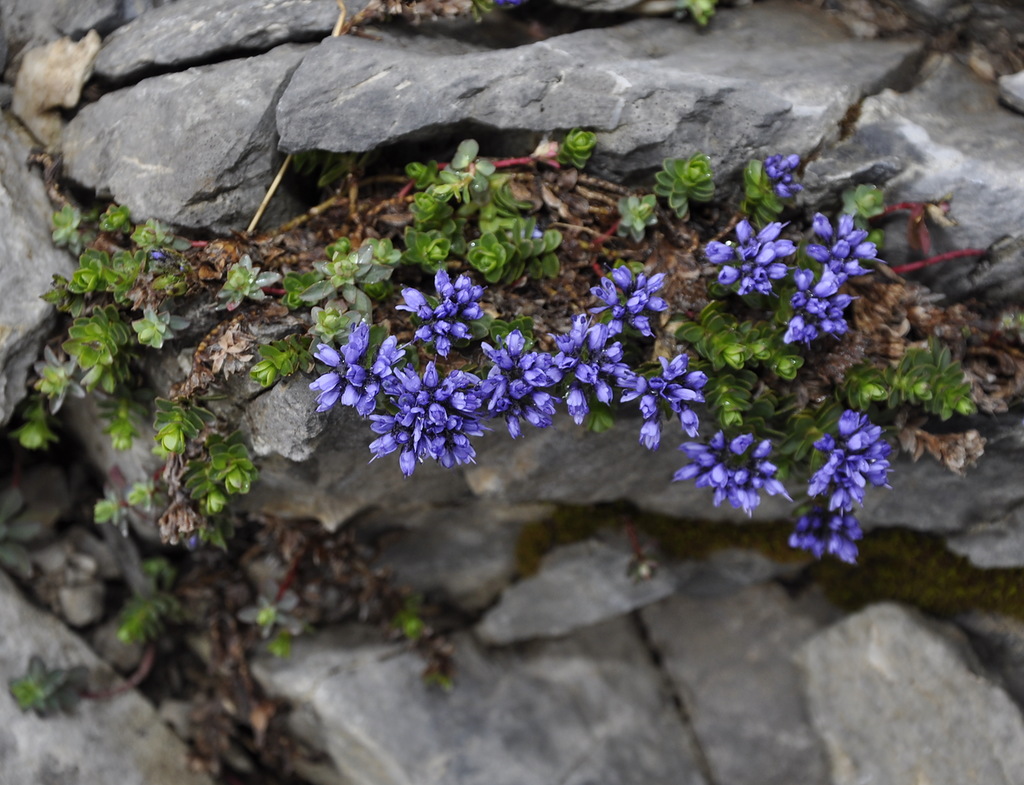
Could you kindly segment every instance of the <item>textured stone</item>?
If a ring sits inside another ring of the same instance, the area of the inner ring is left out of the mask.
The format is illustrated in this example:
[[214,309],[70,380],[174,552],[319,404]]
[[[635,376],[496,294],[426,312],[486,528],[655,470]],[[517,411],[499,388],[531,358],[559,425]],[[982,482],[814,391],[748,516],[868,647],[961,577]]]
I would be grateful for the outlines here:
[[540,134],[581,125],[599,133],[592,170],[618,179],[649,174],[665,157],[687,155],[698,149],[708,153],[723,180],[754,156],[782,149],[807,152],[835,133],[838,120],[866,93],[899,80],[920,45],[909,41],[854,41],[822,15],[800,5],[772,2],[736,11],[722,10],[712,36],[704,36],[692,26],[656,19],[639,20],[616,27],[581,31],[509,50],[452,53],[393,36],[374,41],[349,36],[322,42],[300,66],[279,104],[277,117],[283,150],[322,149],[358,152],[394,142],[435,137],[441,133],[467,132],[466,126],[498,130],[505,136],[522,132]]
[[972,657],[962,637],[927,622],[918,614],[893,604],[879,604],[852,616],[810,640],[799,654],[807,679],[807,692],[812,721],[828,747],[833,785],[852,785],[863,782],[957,784],[1013,785],[1024,780],[1024,720],[1019,709],[1001,688],[976,672]]
[[999,95],[1001,101],[1006,105],[1020,113],[1024,113],[1024,70],[1013,74],[1000,77],[998,81]]
[[748,588],[727,598],[697,600],[677,595],[645,608],[640,612],[651,641],[684,701],[714,781],[731,785],[827,785],[829,781],[825,750],[811,726],[802,695],[800,672],[791,657],[804,641],[837,617],[837,612],[815,594],[792,601],[779,586],[770,584]]
[[638,582],[629,577],[629,566],[632,554],[624,540],[613,545],[597,540],[590,540],[558,548],[545,557],[541,569],[537,574],[509,587],[495,606],[488,611],[474,631],[486,644],[501,645],[537,638],[556,637],[580,628],[620,616],[672,594],[675,587],[670,575],[660,570],[649,580]]
[[[808,165],[805,181],[810,191],[835,196],[855,182],[870,182],[873,176],[883,175],[887,203],[935,199],[953,193],[952,216],[959,222],[955,227],[932,227],[932,254],[967,248],[986,249],[1006,234],[1020,234],[1020,204],[1024,196],[1024,185],[1018,173],[1024,169],[1024,118],[999,104],[996,86],[979,78],[948,55],[932,60],[923,82],[905,94],[887,90],[864,101],[852,136]],[[955,259],[911,274],[935,289],[956,298],[972,296],[1013,301],[1020,297],[1021,287],[1009,269],[971,259]],[[891,264],[903,263],[910,255],[904,235],[905,215],[901,215],[888,222],[884,258]]]
[[4,575],[0,574],[0,628],[9,632],[0,638],[0,672],[5,680],[0,693],[0,785],[26,785],[30,783],[115,782],[121,785],[210,785],[210,779],[187,769],[185,745],[158,719],[152,706],[134,690],[107,701],[85,700],[70,714],[44,718],[20,711],[6,687],[7,680],[24,674],[33,655],[40,656],[49,667],[70,667],[83,664],[90,672],[90,689],[102,689],[115,679],[109,668],[100,662],[85,643],[52,617],[27,603]]
[[551,511],[551,506],[540,504],[502,505],[483,501],[409,512],[400,505],[391,505],[359,518],[359,531],[389,533],[379,559],[380,565],[391,569],[397,582],[421,593],[437,596],[467,611],[479,611],[492,603],[516,573],[516,542],[523,523],[544,519]]
[[50,217],[53,212],[42,184],[25,164],[29,147],[16,132],[0,118],[0,224],[5,228],[0,234],[0,259],[3,266],[5,294],[0,313],[0,426],[8,421],[16,405],[26,393],[26,380],[31,366],[38,358],[53,321],[53,308],[38,298],[48,290],[54,274],[71,275],[71,259],[65,252],[54,247],[50,235]]
[[482,651],[469,636],[455,636],[457,676],[454,689],[445,693],[421,683],[422,660],[395,647],[354,642],[341,632],[297,640],[292,657],[286,660],[261,659],[254,666],[254,675],[270,693],[288,699],[316,715],[326,748],[337,768],[354,782],[381,785],[421,785],[456,782],[460,785],[618,785],[635,782],[701,785],[705,782],[695,762],[688,728],[681,722],[630,623],[617,621],[579,631],[570,638],[495,652]]
[[[180,0],[150,11],[115,31],[106,40],[94,66],[97,77],[110,81],[121,82],[152,74],[269,50],[281,44],[320,40],[330,34],[339,14],[338,4],[333,0]],[[350,16],[367,4],[367,0],[345,3]]]
[[[63,148],[68,176],[130,208],[135,221],[155,218],[172,224],[223,232],[246,227],[281,162],[275,148],[273,113],[278,92],[308,48],[287,44],[264,54],[144,80],[137,85],[104,95],[100,100],[83,108],[65,130]],[[295,210],[295,205],[282,196],[274,202],[274,210]]]

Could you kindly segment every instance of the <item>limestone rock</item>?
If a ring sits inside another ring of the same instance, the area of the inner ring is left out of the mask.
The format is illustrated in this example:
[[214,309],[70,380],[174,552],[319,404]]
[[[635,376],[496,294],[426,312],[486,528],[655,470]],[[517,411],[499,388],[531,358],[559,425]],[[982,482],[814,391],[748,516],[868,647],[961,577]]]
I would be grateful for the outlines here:
[[[264,54],[144,80],[137,85],[108,94],[82,109],[65,130],[63,148],[68,175],[76,181],[130,207],[135,221],[155,218],[176,225],[226,232],[246,227],[281,162],[275,148],[273,113],[278,93],[307,49],[301,45],[284,45]],[[296,209],[284,196],[273,204],[280,210]]]
[[396,581],[420,593],[437,595],[467,611],[479,611],[491,604],[516,573],[516,542],[523,523],[545,519],[553,508],[543,504],[505,505],[480,501],[428,509],[408,510],[400,505],[391,505],[359,518],[360,532],[390,532],[378,562],[393,571]]
[[1013,74],[1000,77],[998,83],[1000,100],[1006,105],[1020,113],[1024,113],[1024,70]]
[[303,62],[278,105],[277,121],[283,150],[361,151],[392,143],[468,131],[467,127],[499,131],[502,135],[538,135],[582,125],[599,134],[591,170],[618,179],[649,175],[666,158],[707,152],[723,181],[755,156],[780,150],[806,152],[835,133],[838,121],[863,95],[900,79],[920,45],[910,41],[855,41],[824,17],[803,6],[776,2],[720,13],[713,36],[704,36],[691,26],[660,19],[643,19],[615,27],[581,31],[508,50],[451,53],[392,36],[376,42],[351,36],[323,41]]
[[[330,34],[339,14],[338,4],[332,0],[179,0],[146,13],[117,30],[106,39],[95,65],[97,77],[114,82],[123,82],[147,75],[269,50],[281,44],[320,40]],[[350,17],[368,1],[345,3]]]
[[839,614],[813,593],[794,601],[776,584],[750,587],[727,598],[695,599],[675,595],[640,611],[651,640],[684,702],[715,782],[737,785],[829,785],[828,770],[824,748],[814,731],[802,696],[800,672],[791,657],[800,645]]
[[595,539],[558,548],[545,558],[539,573],[509,587],[495,606],[488,611],[474,630],[486,644],[501,645],[537,638],[558,637],[579,628],[620,616],[672,594],[674,586],[670,576],[660,570],[649,580],[638,582],[631,579],[628,571],[631,555],[626,542],[616,542],[614,546]]
[[1007,785],[1024,781],[1024,720],[1019,709],[1002,689],[977,672],[963,640],[926,621],[918,614],[893,604],[877,604],[841,622],[809,641],[799,655],[807,678],[807,693],[813,724],[828,746],[833,785],[852,785],[865,782],[927,782],[933,785],[961,785],[968,782]]
[[50,217],[53,211],[41,182],[26,164],[29,148],[23,139],[0,119],[0,222],[5,228],[0,234],[0,258],[3,262],[5,293],[3,306],[0,310],[0,426],[8,421],[16,405],[25,395],[28,372],[39,357],[54,317],[53,308],[39,298],[48,290],[53,274],[70,275],[72,264],[69,255],[53,246],[50,234]]
[[464,785],[618,785],[635,782],[705,785],[693,755],[690,734],[662,689],[661,680],[630,624],[623,619],[579,631],[569,638],[491,653],[479,648],[469,636],[455,636],[457,674],[455,687],[446,693],[421,683],[422,661],[391,646],[352,641],[341,632],[296,641],[291,659],[256,661],[254,675],[270,693],[288,699],[314,715],[329,756],[350,781],[378,785],[424,785],[443,782]]
[[85,700],[70,714],[43,718],[20,711],[6,686],[6,680],[24,674],[33,655],[39,655],[49,667],[86,666],[90,673],[90,688],[99,689],[113,681],[113,674],[82,641],[52,617],[27,603],[4,575],[0,574],[0,628],[17,634],[5,634],[0,641],[0,673],[4,674],[4,688],[0,690],[0,784],[7,785],[54,782],[115,782],[125,785],[212,785],[208,777],[188,770],[184,745],[158,718],[152,706],[134,690],[107,701]]
[[[808,165],[805,181],[810,191],[826,191],[838,199],[840,190],[883,173],[887,203],[937,199],[952,193],[952,216],[958,221],[956,226],[932,228],[932,254],[967,248],[985,249],[1002,237],[1019,230],[1024,187],[1018,174],[1024,167],[1024,118],[999,104],[996,86],[979,78],[947,55],[931,61],[923,82],[904,94],[888,90],[864,100],[853,136]],[[1001,284],[1013,275],[991,271],[991,265],[970,259],[956,259],[912,274],[933,288],[957,299],[973,296],[1014,301],[1021,294],[1019,286],[1006,288]],[[886,224],[885,261],[895,265],[908,260],[904,218],[896,217]]]

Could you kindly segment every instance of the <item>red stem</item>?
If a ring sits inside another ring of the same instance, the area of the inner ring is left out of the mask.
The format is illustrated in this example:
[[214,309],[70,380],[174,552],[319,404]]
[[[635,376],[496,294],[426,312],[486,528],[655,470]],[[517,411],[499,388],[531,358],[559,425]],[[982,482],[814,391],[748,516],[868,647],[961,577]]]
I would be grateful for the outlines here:
[[278,287],[273,287],[269,286],[267,287],[262,287],[262,290],[265,294],[278,296],[282,296],[286,294],[286,290],[282,288]]
[[279,586],[276,596],[274,600],[274,604],[279,603],[296,579],[301,559],[306,551],[304,547],[294,557],[287,573]]
[[895,266],[891,268],[894,273],[903,274],[915,271],[931,265],[943,262],[952,259],[973,256],[981,256],[986,253],[986,249],[965,249],[952,251],[922,260]]
[[875,216],[872,216],[871,220],[879,219],[887,216],[895,212],[906,210],[914,212],[917,211],[923,211],[925,202],[899,202],[885,207],[882,212]]
[[102,700],[114,697],[137,687],[150,673],[155,662],[156,644],[152,642],[147,645],[139,664],[134,673],[123,683],[109,689],[97,692],[83,691],[79,693],[83,699]]
[[624,522],[624,526],[630,545],[635,557],[639,560],[643,559],[645,555],[637,533],[636,528],[631,518],[626,518]]
[[191,247],[196,248],[200,248],[209,246],[209,241],[191,240]]

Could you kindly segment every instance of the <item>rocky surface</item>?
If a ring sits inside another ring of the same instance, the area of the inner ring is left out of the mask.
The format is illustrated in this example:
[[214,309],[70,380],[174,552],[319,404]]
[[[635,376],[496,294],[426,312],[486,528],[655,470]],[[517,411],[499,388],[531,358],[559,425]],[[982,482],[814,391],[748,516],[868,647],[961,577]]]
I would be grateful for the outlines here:
[[832,782],[837,785],[871,782],[928,782],[937,785],[960,785],[971,782],[1012,785],[1024,777],[1024,724],[1020,709],[1004,691],[976,672],[972,656],[956,631],[934,626],[909,610],[884,603],[844,620],[807,643],[800,657],[807,677],[807,691],[813,724],[829,749]]
[[[932,230],[932,254],[967,248],[985,249],[1005,235],[1019,236],[1019,211],[1014,203],[1020,192],[1019,170],[1024,166],[1023,118],[1000,104],[996,85],[983,80],[948,55],[931,58],[924,66],[922,82],[905,93],[886,90],[864,100],[852,135],[808,165],[806,180],[810,195],[826,191],[835,197],[852,182],[885,183],[887,203],[918,200],[934,200],[952,194],[952,213],[957,225]],[[920,271],[915,275],[931,287],[958,299],[973,296],[1013,302],[1021,297],[1020,255],[1014,261],[996,265],[972,259],[959,259]],[[897,221],[886,237],[886,260],[893,264],[908,260],[908,248]],[[986,127],[985,141],[980,144],[975,128]],[[976,124],[964,125],[963,117],[973,117]]]
[[579,631],[570,637],[489,653],[467,636],[456,637],[458,685],[449,692],[426,688],[420,680],[421,661],[398,649],[326,634],[299,646],[293,659],[258,662],[254,672],[273,694],[285,696],[313,714],[325,748],[345,781],[390,785],[458,782],[467,785],[548,785],[554,781],[571,785],[616,785],[631,780],[698,785],[706,785],[689,730],[681,720],[643,646],[627,620],[620,619]]
[[372,41],[351,36],[323,41],[304,61],[282,97],[276,112],[283,150],[361,151],[400,141],[424,139],[462,126],[502,129],[504,137],[520,132],[546,133],[583,126],[599,132],[592,171],[620,180],[650,174],[665,157],[689,155],[698,149],[708,154],[725,181],[752,157],[780,148],[808,151],[836,134],[838,121],[864,95],[904,80],[921,43],[911,40],[854,42],[841,28],[797,5],[760,4],[738,13],[722,12],[714,37],[702,36],[691,26],[644,19],[611,28],[567,34],[510,50],[467,52],[399,37]]
[[[155,10],[118,29],[107,38],[95,65],[96,76],[112,82],[123,82],[136,79],[140,76],[267,51],[281,44],[318,40],[330,34],[339,12],[337,3],[332,0],[268,0],[240,2],[236,0],[181,0]],[[351,14],[357,11],[360,3],[346,3]]]
[[[306,47],[288,44],[265,54],[147,79],[133,86],[108,94],[80,111],[64,134],[63,149],[69,177],[129,207],[135,219],[155,218],[175,224],[221,232],[244,228],[255,211],[282,160],[275,147],[273,111],[276,98],[290,74],[306,53]],[[275,211],[296,208],[285,199],[275,205]]]
[[[291,733],[322,757],[297,760],[300,776],[319,785],[671,783],[675,785],[846,785],[853,782],[1012,783],[1024,782],[1024,631],[1019,620],[990,611],[966,613],[939,627],[906,607],[883,603],[850,616],[821,599],[800,562],[781,565],[749,549],[722,550],[702,561],[664,562],[652,582],[634,585],[626,573],[632,552],[617,536],[554,549],[533,577],[518,576],[516,550],[524,525],[544,519],[556,505],[628,501],[642,510],[740,524],[746,517],[711,505],[705,491],[669,479],[682,462],[674,429],[656,454],[638,445],[639,420],[626,419],[596,438],[566,421],[513,442],[496,432],[480,440],[478,463],[449,472],[427,464],[403,482],[394,460],[369,461],[370,431],[345,411],[315,414],[306,375],[262,391],[239,391],[242,427],[263,474],[244,504],[254,514],[317,519],[330,528],[354,524],[382,548],[381,565],[446,613],[458,668],[451,692],[423,685],[420,657],[357,626],[301,635],[289,660],[262,658],[253,669],[258,684],[293,705]],[[933,0],[903,1],[896,28],[877,15],[854,29],[902,32],[879,40],[860,40],[839,23],[857,3],[830,3],[838,17],[777,0],[721,11],[706,33],[668,19],[608,18],[608,26],[544,38],[544,28],[500,22],[505,33],[453,24],[383,25],[372,35],[307,44],[328,34],[338,10],[331,1],[74,3],[0,0],[10,82],[25,50],[94,26],[106,37],[96,62],[98,76],[62,138],[68,170],[76,182],[130,206],[134,215],[222,233],[244,227],[286,151],[312,147],[347,150],[486,134],[520,152],[543,135],[583,124],[599,131],[594,172],[642,181],[664,157],[707,151],[723,182],[751,156],[784,150],[809,156],[800,209],[834,208],[843,188],[866,181],[886,185],[888,201],[953,194],[954,226],[932,232],[936,251],[998,246],[980,262],[964,258],[918,274],[948,298],[1020,299],[1024,268],[1019,205],[1024,197],[1024,116],[1014,110],[1014,54],[999,32],[1016,30],[1006,6]],[[1019,412],[956,421],[987,438],[986,456],[963,477],[954,477],[929,459],[895,461],[892,490],[868,493],[862,524],[930,532],[983,568],[1024,566],[1024,492],[1014,482],[1024,441]],[[184,770],[184,748],[135,692],[47,722],[16,712],[6,691],[0,694],[0,784],[57,781],[206,782]],[[49,206],[41,182],[23,165],[28,149],[6,126],[0,142],[0,260],[11,295],[0,308],[0,419],[8,419],[48,330],[49,308],[35,298],[70,260],[49,245]],[[45,513],[51,540],[34,548],[37,594],[124,672],[139,662],[140,648],[120,646],[106,608],[130,563],[83,529],[57,523],[77,514],[61,503]],[[87,663],[99,680],[112,678],[64,625],[25,602],[0,576],[0,622],[5,622],[0,661],[4,680],[24,671],[31,653],[60,664]],[[146,436],[130,456],[111,452],[94,409],[68,404],[68,416],[91,466],[107,477],[116,465],[131,482],[152,474]],[[964,35],[994,47],[924,58],[932,31],[957,24],[967,12]],[[563,0],[586,11],[665,12],[657,3]],[[892,264],[915,259],[894,220],[886,254]],[[755,523],[786,517],[791,505],[775,497],[758,508]],[[163,714],[186,725],[187,705],[168,700]],[[283,195],[269,222],[302,209]],[[179,379],[179,358],[170,358],[162,379]],[[59,482],[25,476],[24,485],[55,489]]]
[[[188,770],[183,743],[157,717],[153,707],[134,690],[108,700],[83,700],[72,714],[45,718],[21,712],[6,688],[0,690],[0,756],[3,760],[0,781],[3,785],[68,782],[117,782],[126,785],[211,785],[211,779]],[[85,666],[90,672],[90,688],[98,690],[117,682],[108,666],[104,665],[81,639],[69,632],[59,621],[26,602],[7,578],[0,573],[0,625],[6,631],[0,651],[0,675],[5,683],[26,673],[31,656],[40,656],[49,667]]]
[[0,220],[5,228],[0,234],[0,255],[8,294],[0,308],[0,426],[9,420],[18,402],[24,397],[29,369],[37,361],[54,320],[53,308],[38,298],[49,288],[53,274],[70,275],[73,266],[71,257],[64,251],[54,247],[50,239],[50,217],[52,210],[44,188],[37,175],[29,169],[27,162],[29,147],[26,136],[19,133],[4,120],[0,120]]

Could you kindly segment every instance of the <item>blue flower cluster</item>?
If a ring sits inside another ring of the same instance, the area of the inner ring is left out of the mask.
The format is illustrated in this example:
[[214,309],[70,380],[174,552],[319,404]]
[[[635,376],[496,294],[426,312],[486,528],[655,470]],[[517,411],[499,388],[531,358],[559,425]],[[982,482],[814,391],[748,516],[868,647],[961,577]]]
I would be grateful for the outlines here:
[[[404,364],[405,352],[392,335],[373,352],[368,324],[357,325],[340,351],[321,343],[313,356],[332,368],[309,385],[317,394],[317,411],[325,411],[339,403],[370,419],[373,431],[380,436],[370,445],[375,458],[398,452],[402,472],[409,477],[419,462],[431,458],[446,467],[473,461],[476,453],[469,438],[484,433],[483,420],[502,416],[512,437],[521,436],[523,420],[540,429],[551,425],[557,402],[564,399],[569,413],[579,425],[590,412],[594,401],[606,404],[637,399],[644,419],[639,440],[649,448],[658,449],[663,418],[676,413],[685,432],[695,437],[699,424],[690,403],[704,401],[701,391],[708,378],[701,372],[688,370],[689,357],[661,358],[662,374],[645,376],[631,369],[624,359],[623,345],[612,338],[629,326],[651,336],[649,317],[668,308],[657,294],[665,275],[645,276],[624,267],[615,269],[594,291],[604,304],[597,311],[611,310],[609,321],[594,324],[584,315],[574,317],[568,334],[553,336],[558,352],[529,351],[526,335],[515,329],[495,346],[484,342],[480,347],[490,365],[484,378],[456,369],[443,376],[431,361],[421,376]],[[403,290],[405,305],[398,307],[413,313],[417,324],[413,341],[432,342],[438,354],[448,354],[453,341],[470,337],[470,322],[484,315],[478,302],[484,291],[463,274],[453,281],[443,269],[435,275],[436,300],[411,287]]]
[[764,170],[773,183],[773,191],[781,198],[790,198],[803,189],[803,186],[793,181],[793,173],[800,163],[800,155],[792,154],[788,156],[776,155],[770,156],[764,160]]
[[[607,310],[611,311],[611,319],[607,322],[610,335],[620,334],[627,323],[645,336],[653,336],[647,312],[661,312],[667,309],[667,303],[661,298],[654,295],[660,289],[666,277],[664,273],[656,274],[649,279],[642,272],[634,278],[632,271],[627,267],[619,267],[612,270],[607,277],[602,278],[599,286],[591,288],[590,293],[605,304],[591,309],[591,313],[600,313]],[[623,301],[618,290],[622,291],[624,297]]]
[[864,492],[868,484],[878,487],[888,487],[887,480],[891,447],[882,437],[882,427],[871,424],[867,416],[847,409],[839,419],[837,438],[828,433],[814,443],[814,448],[825,455],[825,463],[811,477],[808,493],[811,497],[827,497],[827,514],[820,504],[800,519],[790,541],[791,546],[809,550],[817,556],[827,551],[852,564],[858,554],[855,541],[861,537],[860,526],[852,513],[856,505],[863,505]]
[[778,468],[767,459],[773,449],[768,439],[754,445],[755,440],[753,434],[744,434],[727,441],[723,431],[718,431],[707,444],[693,442],[683,443],[680,448],[692,462],[674,473],[673,480],[683,480],[696,479],[696,487],[711,487],[714,491],[714,505],[718,506],[727,499],[733,508],[742,509],[749,515],[760,504],[760,491],[773,495],[779,495],[791,500],[781,482],[774,477]]
[[453,284],[447,272],[442,269],[436,273],[434,281],[436,291],[440,300],[436,305],[432,305],[422,293],[413,288],[403,289],[402,293],[406,304],[396,308],[412,312],[418,320],[419,325],[415,333],[416,339],[428,343],[432,341],[438,355],[446,358],[451,349],[452,340],[461,340],[470,337],[469,323],[484,316],[478,302],[483,293],[483,287],[472,283],[468,276],[460,275]]
[[734,245],[713,241],[708,243],[705,250],[708,259],[713,263],[723,265],[718,277],[718,283],[727,286],[739,282],[737,293],[741,295],[757,292],[763,295],[773,294],[772,281],[785,278],[790,268],[781,260],[795,253],[796,247],[792,241],[778,238],[785,224],[775,222],[769,224],[755,235],[753,228],[747,220],[741,220],[735,229],[740,245]]
[[807,255],[821,264],[821,272],[817,276],[813,270],[801,268],[793,272],[798,291],[791,298],[794,314],[790,320],[784,338],[785,343],[803,342],[808,344],[823,332],[838,337],[846,333],[848,328],[844,315],[845,308],[853,301],[851,296],[838,292],[849,277],[871,272],[859,264],[863,260],[876,260],[877,249],[874,243],[867,241],[868,232],[856,229],[851,215],[841,215],[836,230],[825,216],[819,213],[813,219],[813,233],[830,245],[809,244],[806,249]]

